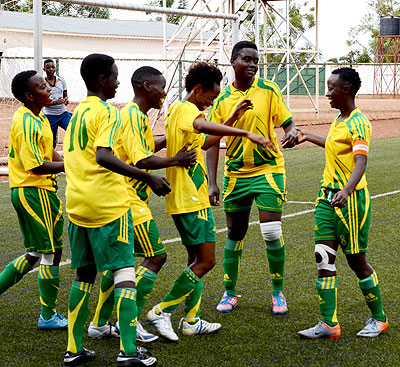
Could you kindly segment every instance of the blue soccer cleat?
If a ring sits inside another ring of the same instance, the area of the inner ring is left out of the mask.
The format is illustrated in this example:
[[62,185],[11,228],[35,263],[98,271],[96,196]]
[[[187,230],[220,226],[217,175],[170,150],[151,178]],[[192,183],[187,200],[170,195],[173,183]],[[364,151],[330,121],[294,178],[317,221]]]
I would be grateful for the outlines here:
[[68,321],[64,316],[64,314],[60,314],[56,312],[52,316],[49,320],[45,320],[41,314],[39,318],[38,325],[39,329],[45,330],[54,329],[67,329],[68,327]]

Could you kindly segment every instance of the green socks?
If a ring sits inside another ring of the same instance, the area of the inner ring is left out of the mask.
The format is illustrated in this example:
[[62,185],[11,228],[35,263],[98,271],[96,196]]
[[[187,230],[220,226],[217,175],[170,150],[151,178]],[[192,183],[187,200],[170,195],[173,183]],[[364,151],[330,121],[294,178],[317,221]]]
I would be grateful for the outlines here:
[[49,320],[56,311],[57,299],[59,287],[60,280],[59,273],[59,266],[50,265],[46,265],[40,264],[38,274],[38,283],[40,292],[41,314],[45,320]]
[[338,323],[337,316],[337,279],[336,276],[318,278],[316,281],[316,287],[318,291],[319,299],[320,312],[322,316],[322,320],[330,326],[334,326]]
[[239,241],[234,241],[228,238],[226,238],[224,253],[223,265],[224,269],[224,284],[225,290],[229,296],[234,296],[236,295],[235,291],[237,282],[239,269],[242,255],[243,240]]
[[21,280],[24,275],[34,268],[29,264],[24,255],[22,255],[14,260],[8,264],[0,275],[0,294],[1,294],[11,287],[20,280]]
[[81,282],[74,280],[71,289],[69,298],[68,329],[68,345],[67,350],[73,353],[77,353],[83,350],[82,341],[86,322],[89,314],[89,298],[93,284]]
[[128,355],[134,355],[136,351],[136,345],[135,347],[136,339],[137,317],[136,294],[136,290],[133,288],[114,288],[114,294],[115,306],[119,323],[120,335],[120,349]]
[[284,242],[282,236],[280,238],[274,241],[265,241],[270,274],[272,281],[272,294],[275,296],[279,295],[279,292],[283,290],[284,266],[285,262],[285,247]]
[[359,280],[359,285],[362,292],[366,301],[367,305],[371,312],[371,317],[379,321],[385,322],[386,317],[383,311],[382,303],[379,285],[377,276],[375,270],[370,276],[364,279]]
[[192,271],[188,266],[179,276],[173,285],[169,293],[167,294],[159,305],[160,309],[164,312],[169,313],[176,309],[180,303],[186,300],[196,287],[197,283],[201,282],[201,278],[200,278],[195,274]]
[[137,295],[136,300],[138,317],[139,317],[146,303],[149,296],[152,291],[155,281],[157,277],[157,273],[154,272],[143,266],[139,266],[136,273],[136,285]]
[[106,324],[110,318],[112,314],[114,307],[114,280],[113,273],[108,270],[103,272],[101,280],[99,298],[95,313],[93,320],[94,325],[98,326],[102,326]]
[[201,297],[203,288],[203,282],[201,278],[196,284],[194,289],[193,290],[186,299],[185,302],[185,320],[190,324],[195,324],[198,320],[200,312]]

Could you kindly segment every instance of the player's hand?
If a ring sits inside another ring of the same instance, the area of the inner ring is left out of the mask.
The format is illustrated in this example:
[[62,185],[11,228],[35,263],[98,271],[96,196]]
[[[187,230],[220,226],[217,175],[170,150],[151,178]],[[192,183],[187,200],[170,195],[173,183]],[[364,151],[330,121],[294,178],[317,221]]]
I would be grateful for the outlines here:
[[237,106],[235,110],[231,116],[232,122],[234,122],[241,118],[247,110],[252,109],[253,109],[253,104],[251,100],[249,99],[243,99]]
[[215,184],[210,184],[209,193],[209,200],[211,205],[214,206],[219,206],[220,204],[219,198],[220,192],[220,191],[217,185]]
[[65,97],[63,102],[65,106],[66,104],[66,107],[69,103],[69,101],[68,97]]
[[153,192],[158,196],[164,196],[170,192],[171,190],[170,184],[167,180],[166,178],[150,174],[150,179],[148,183]]
[[295,144],[300,144],[306,141],[308,141],[309,132],[306,129],[302,128],[296,127],[296,129],[298,133],[297,139],[297,143]]
[[54,104],[58,105],[59,104],[64,104],[64,98],[61,97],[55,101],[54,100]]
[[332,199],[331,204],[333,207],[337,207],[342,208],[346,206],[347,205],[348,197],[350,193],[344,188],[338,192],[334,195]]
[[186,144],[182,149],[178,151],[178,152],[175,156],[176,162],[177,160],[177,165],[180,166],[187,167],[195,165],[197,160],[197,154],[195,150],[189,151],[190,152],[187,151],[188,145]]
[[272,142],[264,137],[260,135],[249,132],[247,136],[248,139],[252,141],[252,142],[261,146],[266,150],[270,150],[276,152],[276,149]]
[[295,146],[297,142],[297,138],[298,134],[297,130],[294,127],[288,131],[283,137],[281,140],[282,148],[291,148]]

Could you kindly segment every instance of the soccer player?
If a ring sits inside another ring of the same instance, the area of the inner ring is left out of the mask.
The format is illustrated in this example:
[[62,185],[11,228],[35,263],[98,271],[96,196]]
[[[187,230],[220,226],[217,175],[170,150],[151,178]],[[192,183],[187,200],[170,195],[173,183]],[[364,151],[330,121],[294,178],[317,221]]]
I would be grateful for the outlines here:
[[[202,278],[215,266],[215,249],[216,233],[215,224],[208,197],[208,188],[206,171],[201,149],[207,149],[217,143],[223,135],[229,135],[248,138],[256,144],[260,144],[260,149],[266,149],[266,145],[271,143],[261,136],[244,130],[237,129],[205,120],[203,110],[212,104],[214,99],[220,92],[221,73],[216,67],[203,62],[191,65],[185,80],[185,88],[188,93],[183,101],[178,101],[169,108],[165,123],[167,143],[167,157],[172,157],[183,147],[187,145],[189,151],[194,150],[197,154],[197,161],[195,165],[189,168],[175,166],[167,168],[167,178],[171,183],[171,193],[166,196],[167,214],[171,214],[188,254],[188,261],[187,266],[177,279],[169,292],[160,303],[153,307],[147,315],[147,319],[152,323],[160,334],[171,341],[177,341],[178,337],[172,327],[170,319],[171,312],[176,309],[181,302],[185,301],[185,316],[181,321],[183,335],[209,334],[218,331],[222,325],[218,323],[210,323],[199,318],[201,298],[203,283]],[[226,125],[231,124],[252,108],[251,101],[244,99],[238,106],[231,116],[227,117]]]
[[375,337],[385,332],[388,327],[388,319],[383,310],[377,274],[368,262],[366,257],[370,219],[371,202],[365,174],[371,134],[371,125],[367,118],[355,105],[355,97],[361,85],[361,81],[358,74],[354,69],[345,67],[334,70],[326,83],[328,88],[326,95],[329,99],[331,107],[340,111],[335,117],[326,138],[312,134],[304,129],[298,129],[300,133],[298,142],[308,141],[325,148],[326,166],[322,177],[320,190],[316,202],[314,234],[315,238],[315,255],[318,272],[318,277],[316,283],[322,320],[315,326],[297,333],[302,338],[313,339],[325,337],[333,339],[341,336],[341,330],[337,317],[337,283],[335,261],[338,248],[340,245],[350,267],[359,279],[359,286],[372,315],[363,329],[356,335],[360,337]]
[[43,111],[50,122],[53,135],[53,148],[55,148],[57,143],[57,131],[59,126],[65,130],[66,130],[72,115],[71,113],[67,111],[66,107],[69,103],[67,91],[67,86],[63,77],[55,75],[56,69],[53,59],[46,59],[44,62],[44,70],[46,74],[45,80],[47,85],[51,88],[52,103],[48,106],[45,107]]
[[[248,98],[253,102],[254,108],[233,124],[233,126],[261,134],[273,143],[274,149],[264,150],[248,140],[228,137],[226,141],[227,147],[225,161],[225,170],[223,200],[228,230],[224,251],[224,282],[225,292],[216,309],[221,312],[230,312],[237,304],[236,287],[243,246],[243,240],[247,231],[251,207],[254,198],[258,209],[261,233],[265,243],[272,285],[272,313],[277,314],[285,314],[288,310],[283,288],[285,256],[285,246],[282,235],[281,220],[283,204],[286,199],[286,181],[283,155],[278,146],[274,126],[282,127],[285,133],[281,143],[283,147],[293,147],[297,133],[292,119],[292,115],[286,106],[278,86],[273,82],[257,77],[259,57],[256,44],[248,41],[240,41],[232,49],[231,62],[235,75],[235,80],[222,91],[216,100],[209,114],[211,120],[221,123],[231,114],[243,97]],[[219,205],[219,189],[216,182],[219,147],[215,145],[207,154],[207,162],[210,181],[210,201],[212,205]]]
[[141,180],[149,185],[156,194],[163,195],[170,191],[170,186],[164,178],[152,175],[131,166],[118,159],[113,153],[116,138],[121,127],[120,112],[105,101],[114,97],[119,84],[117,67],[112,57],[101,54],[92,54],[84,58],[81,65],[81,75],[87,88],[87,99],[79,104],[75,110],[66,134],[64,147],[65,167],[67,181],[66,194],[66,206],[69,219],[69,234],[71,249],[71,268],[76,269],[76,276],[71,289],[69,300],[69,316],[68,345],[63,364],[75,366],[93,359],[96,354],[82,346],[85,323],[89,314],[89,296],[98,270],[112,272],[115,287],[113,291],[120,330],[120,350],[117,361],[118,366],[154,366],[157,362],[155,358],[146,356],[135,348],[137,315],[133,245],[134,236],[128,191],[122,175]]
[[[154,153],[165,147],[165,136],[154,141],[147,113],[151,108],[160,109],[166,95],[165,91],[166,81],[161,72],[151,66],[145,66],[136,70],[133,74],[131,80],[135,95],[132,102],[128,103],[121,111],[122,124],[121,137],[121,143],[117,150],[118,156],[126,163],[141,168],[148,172],[152,169],[160,169],[176,165],[184,167],[190,166],[195,163],[197,155],[195,151],[185,152],[186,146],[173,157],[157,157]],[[145,258],[137,270],[136,297],[138,312],[138,319],[153,288],[157,275],[166,261],[166,251],[160,237],[159,232],[151,213],[148,203],[150,192],[149,185],[136,179],[125,177],[131,201],[131,207],[135,237],[135,244],[134,255]],[[102,277],[99,301],[94,318],[88,329],[89,336],[96,338],[115,335],[113,328],[108,322],[114,307],[112,288],[114,287],[112,274],[105,272]],[[137,341],[146,343],[156,341],[158,337],[145,330],[139,320],[137,326]]]
[[52,147],[52,134],[49,121],[41,112],[42,108],[51,104],[51,92],[42,76],[33,70],[20,72],[13,78],[11,87],[13,95],[24,104],[14,113],[9,140],[9,156],[8,161],[11,196],[12,203],[17,213],[23,237],[26,253],[8,264],[0,275],[0,294],[22,279],[25,274],[29,272],[41,257],[38,275],[38,282],[40,293],[41,312],[38,323],[39,329],[66,329],[68,325],[68,319],[56,312],[57,299],[60,280],[59,273],[59,266],[63,245],[62,239],[63,229],[62,203],[57,194],[56,173],[64,171],[64,162]]

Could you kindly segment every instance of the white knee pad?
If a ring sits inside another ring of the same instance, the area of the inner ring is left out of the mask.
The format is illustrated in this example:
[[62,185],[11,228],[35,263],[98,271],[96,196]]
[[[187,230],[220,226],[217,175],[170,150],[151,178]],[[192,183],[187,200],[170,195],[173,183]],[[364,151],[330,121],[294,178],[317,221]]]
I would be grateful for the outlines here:
[[136,283],[136,276],[134,267],[126,267],[117,270],[113,272],[114,278],[114,285],[115,285],[119,283],[128,281]]
[[319,254],[321,256],[321,260],[320,262],[316,262],[318,270],[321,270],[336,271],[336,267],[335,264],[329,264],[329,257],[328,252],[336,257],[337,253],[337,251],[336,251],[330,247],[324,244],[316,244],[315,247],[315,254]]
[[267,241],[274,241],[280,238],[282,234],[281,221],[272,221],[270,222],[260,223],[260,228],[263,239]]
[[54,259],[54,253],[50,253],[52,254],[42,254],[42,257],[40,263],[42,265],[53,265]]

